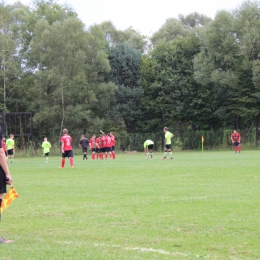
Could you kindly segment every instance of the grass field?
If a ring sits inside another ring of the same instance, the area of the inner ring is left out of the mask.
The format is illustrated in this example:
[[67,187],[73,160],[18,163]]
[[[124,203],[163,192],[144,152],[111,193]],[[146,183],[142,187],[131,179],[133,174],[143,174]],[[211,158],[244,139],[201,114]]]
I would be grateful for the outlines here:
[[98,161],[83,161],[81,156],[75,156],[75,168],[70,168],[68,158],[64,169],[59,169],[60,157],[50,157],[49,164],[45,163],[44,158],[16,158],[15,163],[9,166],[14,180],[13,184],[20,196],[4,212],[0,226],[0,235],[16,242],[0,245],[0,260],[45,259],[163,259],[260,259],[260,152],[256,151],[244,151],[240,154],[226,152],[182,152],[174,153],[174,160],[161,161],[162,153],[155,153],[153,159],[146,159],[143,153],[135,154],[119,154],[116,160]]

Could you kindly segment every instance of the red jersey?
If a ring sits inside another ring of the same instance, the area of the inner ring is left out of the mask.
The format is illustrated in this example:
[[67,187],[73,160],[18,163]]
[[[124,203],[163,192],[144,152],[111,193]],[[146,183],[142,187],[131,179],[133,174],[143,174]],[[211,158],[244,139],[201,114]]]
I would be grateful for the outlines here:
[[95,138],[92,138],[89,140],[90,148],[91,149],[95,148],[95,144],[96,140]]
[[107,136],[107,147],[111,148],[112,144],[111,146],[111,137],[109,136]]
[[102,144],[102,148],[108,147],[107,146],[107,138],[108,137],[104,136],[101,138]]
[[231,137],[233,142],[240,142],[240,134],[238,133],[232,133]]
[[61,137],[61,141],[63,144],[63,150],[66,151],[73,150],[72,147],[72,138],[68,135],[64,135]]
[[114,136],[111,136],[111,146],[115,146],[116,141]]
[[5,152],[7,151],[6,144],[2,139],[2,147]]
[[101,143],[100,145],[101,140],[99,136],[97,139],[96,137],[96,148],[101,148]]

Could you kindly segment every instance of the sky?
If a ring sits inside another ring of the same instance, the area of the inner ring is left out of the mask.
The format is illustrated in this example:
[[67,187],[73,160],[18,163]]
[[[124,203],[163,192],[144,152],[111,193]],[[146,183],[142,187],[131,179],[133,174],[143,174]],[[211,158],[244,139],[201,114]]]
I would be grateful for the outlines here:
[[[217,1],[209,0],[133,0],[129,1],[125,0],[57,0],[57,4],[68,4],[73,7],[73,8],[87,28],[91,25],[95,24],[99,24],[105,21],[111,21],[117,30],[124,30],[131,27],[143,35],[150,36],[161,28],[168,18],[178,18],[178,14],[186,15],[195,12],[208,16],[214,19],[215,16],[218,11],[223,10],[231,11],[239,7],[245,0],[219,0]],[[25,5],[30,5],[31,0],[19,0],[19,1]],[[12,4],[18,0],[3,0],[5,4]]]

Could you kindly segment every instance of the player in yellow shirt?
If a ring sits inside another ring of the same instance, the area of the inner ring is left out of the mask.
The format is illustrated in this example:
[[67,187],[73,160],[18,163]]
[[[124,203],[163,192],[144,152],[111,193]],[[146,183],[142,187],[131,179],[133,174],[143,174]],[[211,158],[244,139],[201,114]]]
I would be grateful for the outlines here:
[[169,153],[171,157],[171,159],[173,159],[171,145],[171,139],[174,135],[170,132],[169,132],[167,127],[164,127],[163,130],[165,134],[165,148],[164,157],[161,159],[165,160],[167,155],[167,153]]
[[50,151],[51,145],[49,141],[48,143],[47,137],[45,137],[43,142],[42,145],[43,151],[45,158],[47,164],[48,162],[48,158]]
[[9,159],[11,158],[11,165],[14,161],[14,156],[15,148],[14,135],[12,134],[10,134],[10,136],[6,141],[7,150],[7,154]]
[[154,142],[150,140],[146,140],[144,143],[144,151],[146,154],[146,158],[152,158],[153,156],[153,150]]

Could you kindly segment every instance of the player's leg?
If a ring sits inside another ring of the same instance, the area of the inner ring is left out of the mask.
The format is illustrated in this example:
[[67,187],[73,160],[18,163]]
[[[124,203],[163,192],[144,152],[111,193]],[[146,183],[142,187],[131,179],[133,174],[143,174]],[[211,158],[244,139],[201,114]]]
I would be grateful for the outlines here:
[[62,152],[62,157],[61,164],[60,168],[64,168],[65,164],[65,162],[66,152],[64,152],[63,154]]
[[112,155],[113,159],[116,159],[115,146],[112,146]]
[[166,145],[164,152],[164,157],[161,159],[165,160],[167,156],[167,146],[169,145]]
[[45,153],[45,160],[47,164],[48,162],[48,157],[49,153]]
[[73,152],[71,149],[69,152],[68,150],[68,155],[70,163],[70,165],[73,169],[74,165]]
[[240,143],[238,143],[237,150],[239,154],[241,150],[241,148]]

